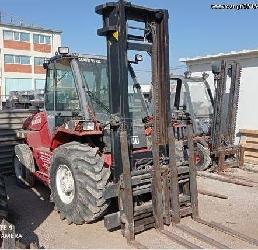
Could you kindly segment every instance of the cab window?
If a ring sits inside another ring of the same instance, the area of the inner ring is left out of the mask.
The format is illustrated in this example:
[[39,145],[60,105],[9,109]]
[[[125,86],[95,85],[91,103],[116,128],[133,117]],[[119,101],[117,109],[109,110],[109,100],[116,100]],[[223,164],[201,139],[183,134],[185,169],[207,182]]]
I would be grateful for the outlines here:
[[80,110],[79,100],[77,92],[75,85],[75,81],[69,61],[68,60],[66,61],[62,61],[62,63],[56,63],[55,67],[56,69],[56,87],[55,106],[55,110],[60,111],[73,111]]
[[54,64],[49,64],[47,72],[46,86],[45,89],[45,109],[50,111],[54,110]]

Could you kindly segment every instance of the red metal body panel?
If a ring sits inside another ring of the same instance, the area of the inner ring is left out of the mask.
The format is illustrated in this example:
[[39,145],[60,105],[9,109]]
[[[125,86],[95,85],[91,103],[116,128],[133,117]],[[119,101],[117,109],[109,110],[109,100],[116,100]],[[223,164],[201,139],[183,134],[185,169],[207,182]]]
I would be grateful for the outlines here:
[[61,145],[75,140],[76,142],[80,137],[93,136],[100,136],[102,135],[102,131],[97,130],[89,131],[83,131],[77,130],[79,131],[68,129],[70,128],[66,128],[63,126],[57,128],[53,137],[51,144],[51,149],[54,149]]
[[[67,128],[64,126],[57,127],[54,134],[51,138],[49,133],[47,120],[47,116],[45,112],[39,112],[33,114],[29,117],[28,117],[24,123],[23,129],[27,130],[25,142],[28,144],[32,151],[36,166],[36,171],[33,175],[46,185],[49,185],[49,180],[48,175],[50,166],[51,158],[53,155],[52,151],[60,145],[73,141],[77,141],[79,137],[96,136],[98,137],[102,135],[99,125],[96,126],[97,130],[91,131],[84,131],[78,127],[74,130]],[[105,167],[110,168],[112,163],[111,153],[105,153],[102,155]],[[135,152],[144,152],[149,150],[145,148],[135,150]],[[149,129],[148,133],[152,133]]]
[[49,186],[49,180],[48,175],[45,174],[41,172],[37,171],[34,173],[33,174],[33,175],[47,186]]
[[27,131],[26,140],[27,143],[32,149],[41,147],[50,148],[51,144],[51,138],[50,138],[48,129],[47,124],[47,118],[45,112],[40,112],[36,114],[33,114],[30,118],[30,122],[26,127]]
[[48,148],[44,148],[40,147],[42,148],[33,148],[33,155],[36,163],[38,167],[40,172],[47,174],[49,169],[51,158],[53,154]]
[[[46,185],[49,185],[48,175],[51,159],[53,155],[53,149],[57,148],[58,146],[78,139],[78,137],[95,136],[101,136],[102,132],[97,124],[97,130],[91,131],[73,130],[66,128],[63,126],[57,128],[52,138],[49,133],[47,120],[47,116],[45,112],[39,112],[33,114],[26,119],[22,128],[26,130],[26,136],[25,141],[27,145],[31,148],[33,156],[35,160],[36,168],[36,172],[32,174]],[[112,161],[110,152],[102,155],[105,167],[110,167]]]

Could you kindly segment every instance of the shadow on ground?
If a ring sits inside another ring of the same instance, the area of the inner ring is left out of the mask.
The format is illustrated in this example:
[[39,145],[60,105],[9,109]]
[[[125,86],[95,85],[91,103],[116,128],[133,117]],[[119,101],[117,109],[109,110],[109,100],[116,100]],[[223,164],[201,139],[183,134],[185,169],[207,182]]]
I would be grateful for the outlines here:
[[21,243],[26,245],[35,244],[39,246],[39,241],[38,237],[34,232],[38,227],[49,215],[53,210],[54,205],[49,200],[50,194],[50,190],[45,186],[37,181],[34,189],[17,187],[15,177],[10,176],[5,178],[6,188],[7,193],[9,200],[8,199],[9,215],[9,221],[15,225],[17,233],[22,235]]

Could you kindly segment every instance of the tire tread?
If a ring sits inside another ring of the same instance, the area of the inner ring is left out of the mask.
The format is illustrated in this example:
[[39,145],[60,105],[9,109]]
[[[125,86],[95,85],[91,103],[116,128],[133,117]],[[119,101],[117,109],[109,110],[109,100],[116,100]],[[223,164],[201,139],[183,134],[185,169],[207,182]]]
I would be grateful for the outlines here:
[[[98,155],[98,148],[93,148],[86,144],[81,144],[77,142],[71,142],[60,146],[54,150],[54,154],[52,158],[50,172],[50,185],[53,195],[55,205],[62,216],[70,223],[79,224],[93,222],[102,216],[109,204],[109,202],[103,198],[103,193],[108,181],[110,174],[110,170],[104,167],[103,159]],[[69,162],[73,172],[77,190],[76,201],[76,207],[71,211],[65,210],[64,205],[61,201],[62,200],[54,198],[58,195],[54,184],[55,180],[52,168],[56,168],[55,161],[61,157],[65,158]]]

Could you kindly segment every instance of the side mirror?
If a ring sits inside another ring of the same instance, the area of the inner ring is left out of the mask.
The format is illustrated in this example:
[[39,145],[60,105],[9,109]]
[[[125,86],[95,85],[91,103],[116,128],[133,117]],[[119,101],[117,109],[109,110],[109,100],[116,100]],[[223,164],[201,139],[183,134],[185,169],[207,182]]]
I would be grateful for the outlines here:
[[219,62],[215,62],[213,63],[212,64],[212,73],[216,75],[219,74],[220,74],[221,70],[221,63]]
[[135,63],[138,64],[138,62],[144,61],[143,60],[143,56],[139,54],[136,54],[135,57]]
[[141,61],[143,61],[143,56],[139,54],[136,54],[134,60],[135,61],[130,61],[129,59],[128,63],[131,64],[137,64]]

